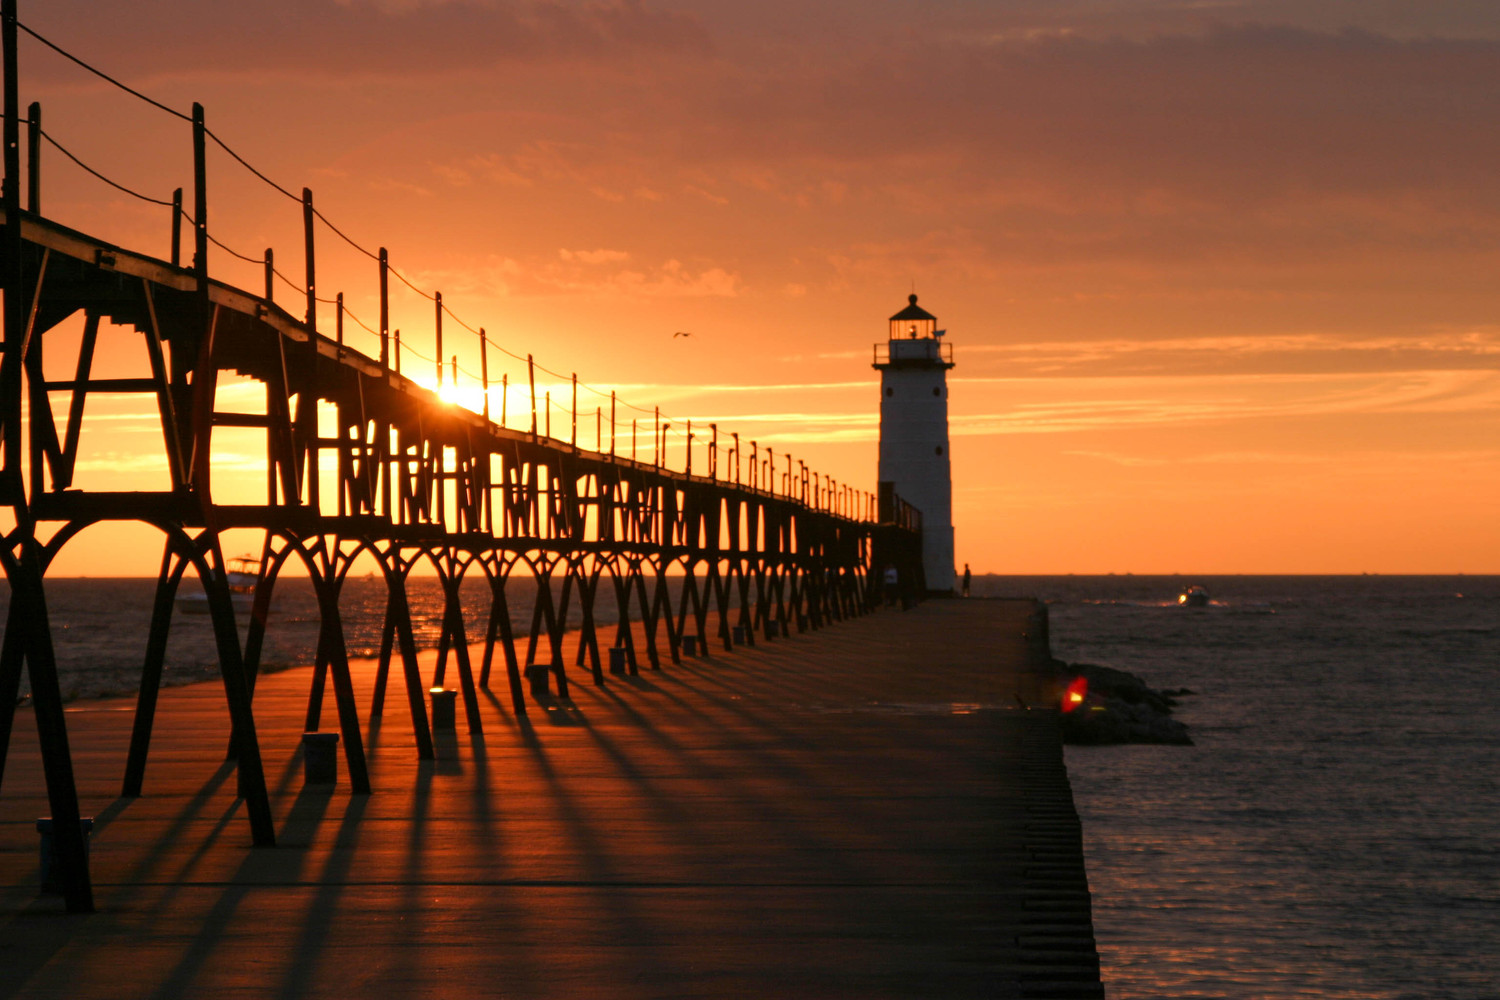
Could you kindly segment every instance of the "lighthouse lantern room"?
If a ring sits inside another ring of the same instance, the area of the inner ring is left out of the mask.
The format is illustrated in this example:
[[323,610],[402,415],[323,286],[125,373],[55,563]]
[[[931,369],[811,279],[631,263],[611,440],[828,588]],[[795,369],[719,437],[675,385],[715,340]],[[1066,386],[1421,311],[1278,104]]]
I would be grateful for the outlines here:
[[954,581],[954,538],[952,515],[946,372],[953,366],[951,345],[942,340],[946,331],[938,329],[936,317],[917,305],[917,295],[911,294],[908,305],[890,318],[889,341],[875,346],[873,367],[881,372],[880,444],[878,477],[881,483],[892,483],[896,494],[922,512],[923,565],[928,591],[952,592]]

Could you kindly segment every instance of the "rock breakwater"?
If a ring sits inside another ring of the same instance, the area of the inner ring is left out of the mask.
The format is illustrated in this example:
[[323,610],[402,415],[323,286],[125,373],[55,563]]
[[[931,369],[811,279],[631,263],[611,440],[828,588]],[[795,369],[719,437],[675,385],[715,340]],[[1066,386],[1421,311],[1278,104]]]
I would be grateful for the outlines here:
[[1162,690],[1150,688],[1139,675],[1095,664],[1070,664],[1054,661],[1060,691],[1079,677],[1087,681],[1082,700],[1063,714],[1062,730],[1065,743],[1079,745],[1100,745],[1134,743],[1193,745],[1186,725],[1171,716],[1180,696],[1193,694],[1188,689]]

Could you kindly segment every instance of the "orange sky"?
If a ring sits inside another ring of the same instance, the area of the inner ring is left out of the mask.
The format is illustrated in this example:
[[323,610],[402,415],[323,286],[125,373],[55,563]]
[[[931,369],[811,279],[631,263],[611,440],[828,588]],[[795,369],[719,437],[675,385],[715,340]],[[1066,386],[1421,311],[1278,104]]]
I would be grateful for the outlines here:
[[[1500,572],[1500,132],[1500,22],[1485,3],[1315,0],[1195,4],[1138,0],[763,3],[303,0],[231,5],[162,0],[112,6],[75,0],[21,0],[22,23],[174,109],[204,103],[210,129],[284,188],[312,187],[319,209],[360,244],[389,247],[394,266],[508,349],[674,417],[741,431],[844,481],[874,488],[878,400],[869,351],[913,285],[955,346],[950,396],[957,555],[977,572]],[[88,165],[156,199],[192,185],[188,127],[109,88],[23,37],[22,102],[42,101],[46,130]],[[249,257],[273,245],[282,271],[301,274],[301,211],[216,150],[210,158],[210,230]],[[62,223],[165,257],[169,214],[100,185],[49,149],[44,168],[44,211]],[[148,406],[119,400],[84,438],[83,486],[151,489],[161,474]],[[320,285],[368,323],[376,318],[375,268],[325,229],[318,234]],[[54,572],[104,574],[98,551],[117,552],[118,573],[153,573],[160,552],[148,533],[125,531],[67,551]],[[431,354],[431,304],[398,293],[393,323],[416,350]],[[259,269],[213,253],[215,274],[258,289]],[[477,372],[477,344],[450,326],[447,345]],[[120,336],[118,350],[137,365],[138,339]],[[351,324],[353,346],[374,345]]]

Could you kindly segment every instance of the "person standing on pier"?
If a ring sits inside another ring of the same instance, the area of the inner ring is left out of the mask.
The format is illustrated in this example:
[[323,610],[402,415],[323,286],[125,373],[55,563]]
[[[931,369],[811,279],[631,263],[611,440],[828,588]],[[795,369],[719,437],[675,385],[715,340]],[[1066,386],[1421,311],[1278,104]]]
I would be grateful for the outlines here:
[[962,597],[967,598],[970,596],[971,575],[969,564],[965,563],[964,569],[962,577],[961,590]]
[[885,603],[887,607],[892,606],[897,602],[899,595],[899,576],[897,568],[893,565],[887,565],[884,572]]

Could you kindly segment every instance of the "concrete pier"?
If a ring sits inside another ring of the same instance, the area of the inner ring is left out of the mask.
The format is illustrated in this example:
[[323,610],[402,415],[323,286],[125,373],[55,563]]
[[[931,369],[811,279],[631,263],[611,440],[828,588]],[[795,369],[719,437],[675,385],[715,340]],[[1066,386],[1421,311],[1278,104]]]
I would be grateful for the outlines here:
[[[98,913],[69,917],[57,897],[40,895],[36,820],[48,812],[32,717],[21,708],[0,795],[0,996],[555,997],[563,998],[1101,997],[1086,877],[1054,712],[1044,708],[1037,645],[1024,635],[1035,607],[1028,601],[944,600],[725,652],[710,633],[706,655],[635,676],[608,673],[603,688],[574,670],[571,700],[537,704],[519,721],[501,690],[483,697],[484,736],[471,736],[459,711],[456,730],[436,733],[438,760],[418,760],[402,692],[392,690],[384,720],[367,727],[372,795],[351,795],[342,762],[336,783],[305,784],[301,747],[310,671],[302,668],[260,678],[254,705],[277,825],[278,847],[255,849],[224,753],[229,721],[217,683],[164,690],[141,798],[118,797],[134,699],[75,702],[66,713],[84,815],[94,817],[91,863]],[[360,710],[367,713],[374,666],[354,664]]]

